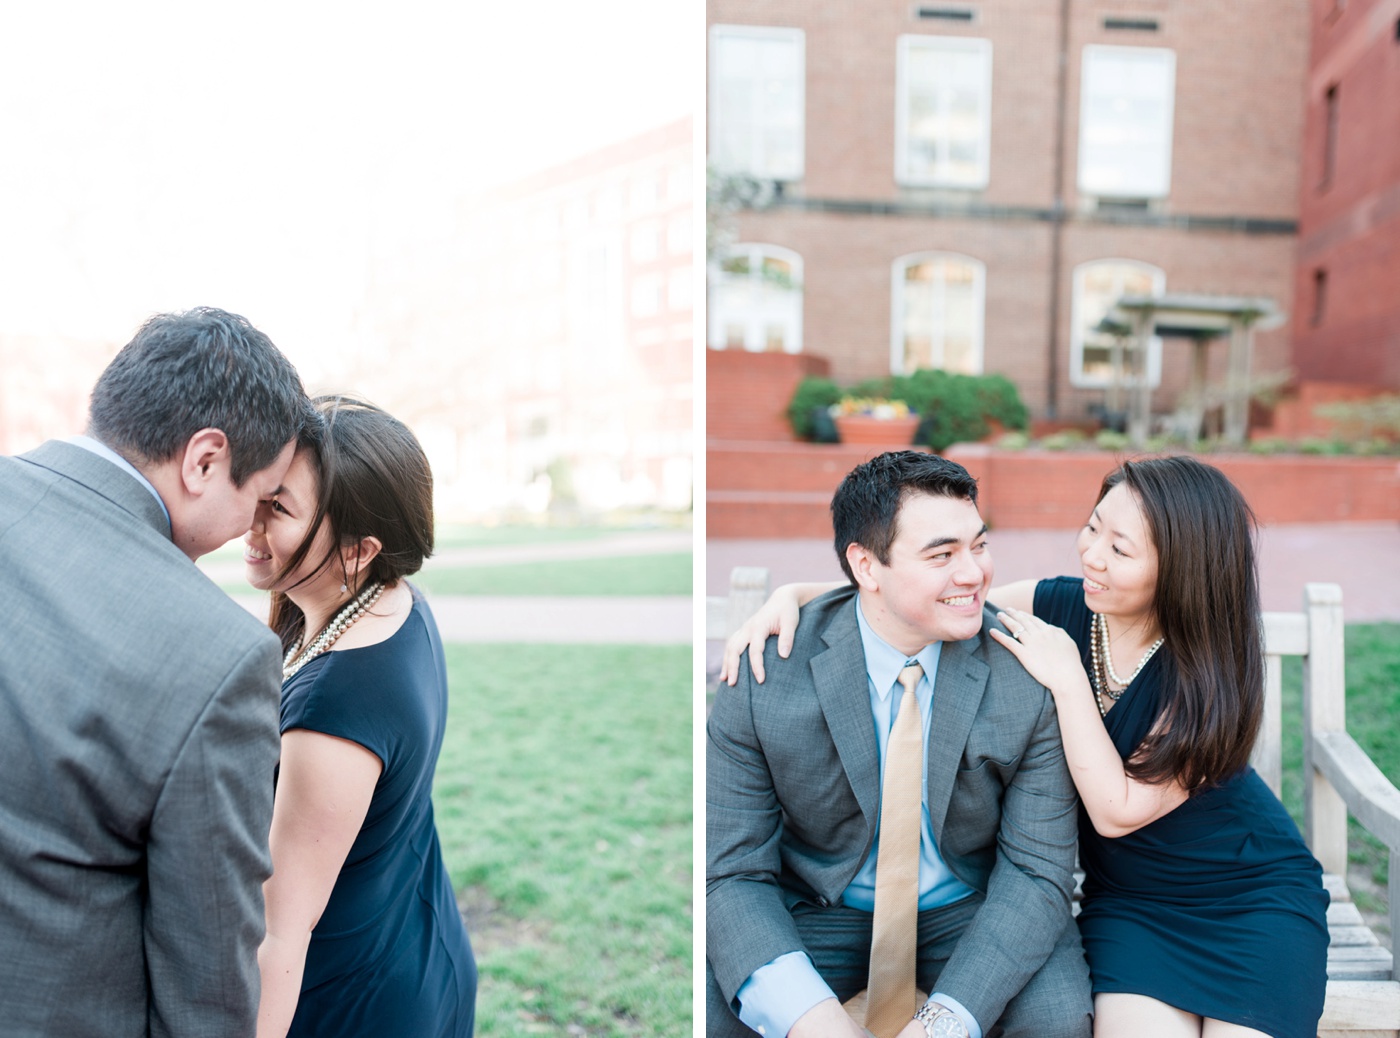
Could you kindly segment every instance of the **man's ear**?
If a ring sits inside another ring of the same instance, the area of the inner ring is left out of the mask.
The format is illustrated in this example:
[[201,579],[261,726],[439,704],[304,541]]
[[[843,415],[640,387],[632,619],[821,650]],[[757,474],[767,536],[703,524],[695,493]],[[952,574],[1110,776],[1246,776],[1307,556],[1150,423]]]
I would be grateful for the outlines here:
[[180,480],[185,490],[192,496],[201,496],[216,476],[222,473],[231,477],[231,456],[227,437],[222,430],[215,428],[204,428],[193,434],[187,443],[180,459]]
[[857,542],[851,542],[846,549],[845,556],[857,583],[861,590],[876,592],[880,589],[875,567],[878,562],[873,553]]
[[382,543],[378,538],[371,536],[362,537],[357,543],[341,548],[343,564],[346,573],[353,577],[357,576],[367,568],[373,560],[382,551]]

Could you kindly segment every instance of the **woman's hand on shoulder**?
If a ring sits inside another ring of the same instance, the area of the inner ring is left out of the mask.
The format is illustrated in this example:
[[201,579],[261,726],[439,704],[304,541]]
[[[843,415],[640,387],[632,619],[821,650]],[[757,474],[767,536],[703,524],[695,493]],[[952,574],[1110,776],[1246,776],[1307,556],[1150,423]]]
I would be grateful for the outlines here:
[[1056,698],[1066,694],[1083,695],[1089,681],[1083,667],[1079,647],[1065,630],[1050,624],[1026,611],[1008,605],[996,614],[1009,633],[993,627],[989,630],[990,636],[1013,654],[1031,676],[1049,689]]
[[839,582],[820,584],[784,584],[775,589],[766,602],[727,639],[719,677],[732,687],[737,681],[741,656],[747,648],[753,679],[759,683],[764,681],[763,651],[768,637],[776,634],[778,638],[777,650],[780,657],[786,659],[790,654],[799,620],[800,607],[827,590],[841,586]]

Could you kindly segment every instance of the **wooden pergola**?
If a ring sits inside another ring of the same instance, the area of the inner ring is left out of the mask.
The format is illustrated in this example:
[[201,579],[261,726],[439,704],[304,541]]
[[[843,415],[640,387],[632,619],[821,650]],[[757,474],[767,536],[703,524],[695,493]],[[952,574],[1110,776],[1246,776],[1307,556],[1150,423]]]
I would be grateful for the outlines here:
[[[1227,374],[1223,391],[1224,415],[1223,439],[1232,444],[1245,443],[1251,387],[1251,361],[1254,328],[1273,328],[1283,323],[1284,315],[1270,298],[1191,294],[1170,294],[1160,296],[1126,295],[1118,299],[1095,329],[1112,335],[1110,384],[1106,404],[1110,411],[1121,411],[1124,394],[1129,398],[1127,432],[1134,446],[1141,447],[1149,436],[1152,390],[1149,377],[1147,341],[1152,337],[1189,340],[1193,345],[1191,380],[1183,409],[1189,426],[1198,436],[1205,416],[1207,392],[1207,349],[1214,340],[1228,338]],[[1125,360],[1129,341],[1133,344],[1134,372],[1126,371]]]

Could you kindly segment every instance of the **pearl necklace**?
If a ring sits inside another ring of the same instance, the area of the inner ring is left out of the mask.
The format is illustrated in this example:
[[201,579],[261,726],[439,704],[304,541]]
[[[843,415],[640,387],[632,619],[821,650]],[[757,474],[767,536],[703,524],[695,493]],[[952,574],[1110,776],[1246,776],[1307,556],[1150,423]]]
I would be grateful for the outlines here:
[[[1106,715],[1107,709],[1103,700],[1104,694],[1116,703],[1165,641],[1160,636],[1144,653],[1131,675],[1125,679],[1118,675],[1112,664],[1111,645],[1106,621],[1103,615],[1096,613],[1092,619],[1090,636],[1093,667],[1092,680],[1096,700],[1102,717]],[[1111,682],[1120,686],[1116,690],[1108,686]]]
[[302,640],[298,639],[287,652],[284,658],[283,673],[284,682],[292,677],[311,660],[329,649],[342,634],[373,606],[385,589],[384,582],[374,581],[361,590],[357,596],[343,607],[305,650],[301,651]]

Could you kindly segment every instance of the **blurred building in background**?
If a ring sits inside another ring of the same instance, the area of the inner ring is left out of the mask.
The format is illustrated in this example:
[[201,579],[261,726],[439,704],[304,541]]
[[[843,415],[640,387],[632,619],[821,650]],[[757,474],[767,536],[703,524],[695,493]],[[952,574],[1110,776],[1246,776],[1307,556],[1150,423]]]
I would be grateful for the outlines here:
[[[1123,294],[1198,293],[1271,298],[1297,325],[1294,292],[1310,0],[1004,0],[815,0],[709,0],[708,162],[726,191],[741,196],[726,239],[710,258],[707,343],[714,350],[812,354],[827,359],[839,383],[927,367],[1009,376],[1035,418],[1083,421],[1104,402],[1111,340],[1093,329],[1111,302]],[[1147,345],[1156,401],[1168,407],[1190,380],[1192,352],[1175,339]],[[1290,363],[1289,330],[1260,331],[1254,343],[1254,372],[1283,372]],[[1223,377],[1224,349],[1211,351],[1211,379]]]
[[1400,390],[1400,4],[1392,0],[1312,0],[1312,51],[1307,79],[1293,357],[1292,364],[1301,379],[1346,383],[1354,387]]
[[[297,364],[310,392],[353,392],[385,407],[413,427],[434,465],[439,518],[510,517],[542,512],[688,511],[692,505],[693,303],[693,123],[687,118],[625,140],[416,221],[410,234],[400,212],[380,212],[350,256],[347,295],[358,300],[347,331],[332,336],[332,348],[319,353],[248,313]],[[60,335],[0,333],[0,453],[20,453],[51,437],[71,435],[84,427],[89,390],[102,370],[136,328],[113,328],[110,341],[86,341]]]
[[689,509],[692,502],[693,224],[692,121],[685,118],[462,203],[426,241],[376,262],[370,276],[361,338],[377,345],[361,362],[375,365],[382,403],[411,420],[434,464],[440,513],[463,516],[552,510]]

